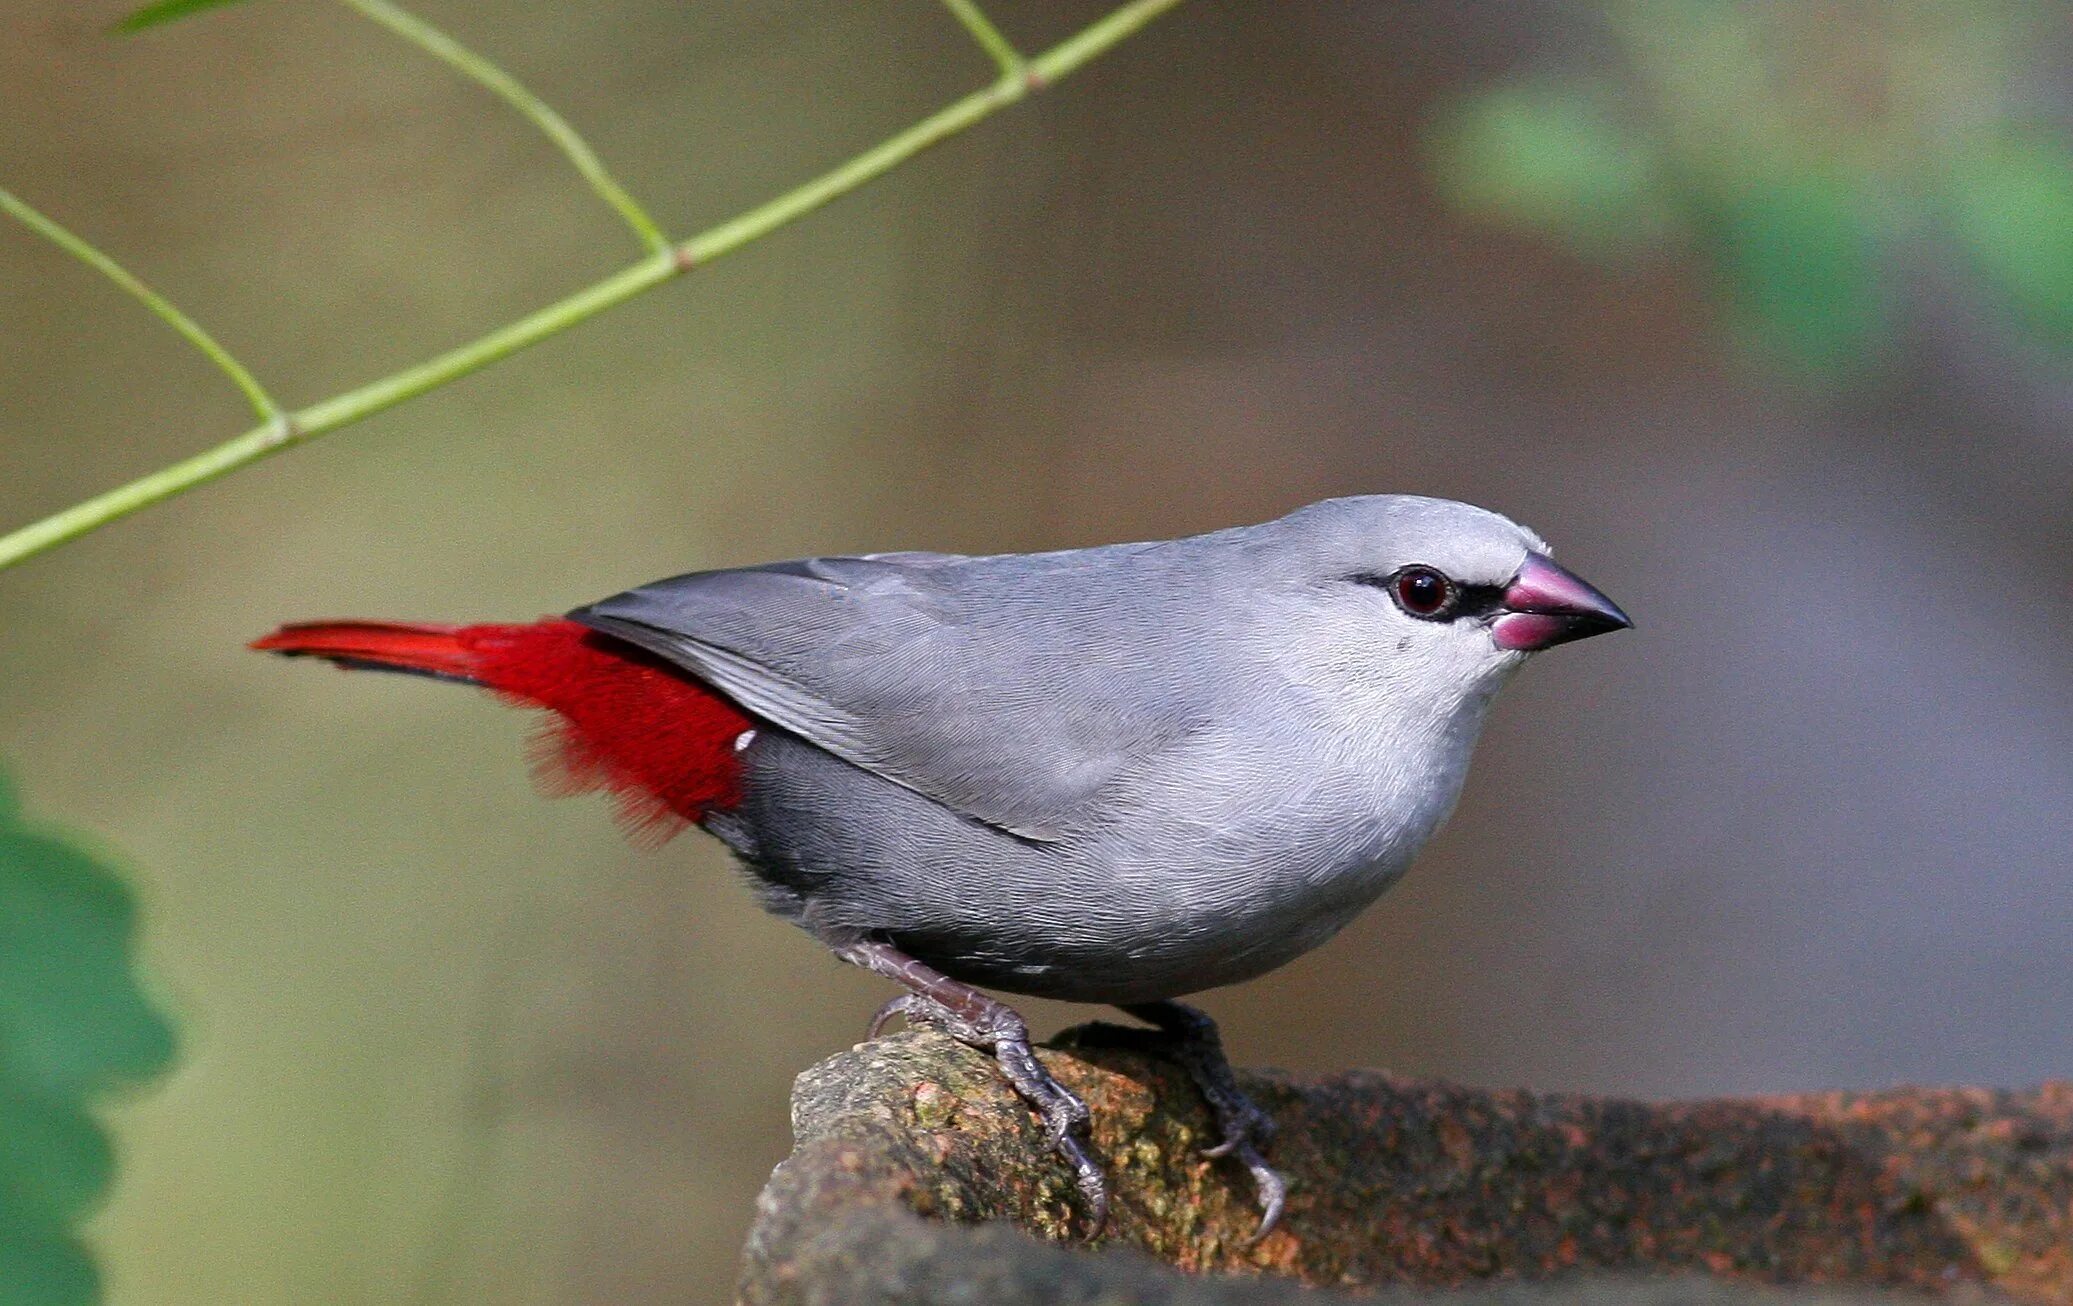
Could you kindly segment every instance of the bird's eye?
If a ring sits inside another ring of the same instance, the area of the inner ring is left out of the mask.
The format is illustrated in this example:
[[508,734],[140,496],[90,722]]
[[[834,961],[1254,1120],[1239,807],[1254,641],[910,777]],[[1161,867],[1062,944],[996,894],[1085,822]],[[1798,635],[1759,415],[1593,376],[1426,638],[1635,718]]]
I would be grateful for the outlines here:
[[1441,616],[1454,604],[1457,586],[1442,573],[1426,566],[1410,566],[1398,571],[1390,582],[1390,591],[1401,608],[1410,615],[1423,619],[1433,619]]

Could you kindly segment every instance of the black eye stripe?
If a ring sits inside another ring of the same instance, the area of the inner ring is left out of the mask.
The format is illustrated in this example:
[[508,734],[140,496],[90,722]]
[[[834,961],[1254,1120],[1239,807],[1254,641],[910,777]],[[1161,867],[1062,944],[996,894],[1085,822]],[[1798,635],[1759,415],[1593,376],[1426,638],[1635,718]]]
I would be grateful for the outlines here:
[[[1383,590],[1403,612],[1420,620],[1449,622],[1468,617],[1485,617],[1501,609],[1504,585],[1464,584],[1453,580],[1437,569],[1417,563],[1387,574],[1365,573],[1348,577],[1351,582]],[[1408,573],[1428,573],[1445,583],[1449,594],[1437,607],[1421,611],[1406,602],[1404,596],[1398,592],[1398,584]]]

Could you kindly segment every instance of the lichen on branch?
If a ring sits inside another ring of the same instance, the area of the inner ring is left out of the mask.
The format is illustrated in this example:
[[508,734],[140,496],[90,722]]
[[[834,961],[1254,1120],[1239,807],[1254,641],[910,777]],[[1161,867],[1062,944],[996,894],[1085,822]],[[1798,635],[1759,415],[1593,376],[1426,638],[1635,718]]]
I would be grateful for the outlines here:
[[[1030,1114],[981,1056],[932,1033],[874,1040],[801,1074],[792,1103],[796,1150],[766,1187],[745,1256],[742,1300],[753,1304],[986,1301],[991,1306],[1118,1300],[1182,1303],[1284,1302],[1286,1284],[1416,1293],[1510,1283],[1451,1303],[1828,1303],[1939,1298],[2049,1303],[2073,1301],[2073,1083],[2019,1093],[1968,1088],[1662,1103],[1481,1089],[1364,1071],[1319,1079],[1247,1074],[1246,1090],[1278,1119],[1274,1161],[1291,1179],[1290,1209],[1281,1227],[1256,1246],[1247,1241],[1257,1217],[1243,1170],[1202,1156],[1212,1124],[1184,1074],[1132,1033],[1094,1025],[1070,1032],[1044,1054],[1047,1067],[1091,1105],[1095,1143],[1110,1169],[1114,1206],[1107,1234],[1091,1249],[1071,1247],[1073,1187]],[[1187,1279],[1174,1270],[1270,1276],[1266,1284]],[[1576,1286],[1576,1275],[1649,1279],[1641,1284]],[[1793,1285],[1786,1296],[1758,1295],[1755,1285]]]

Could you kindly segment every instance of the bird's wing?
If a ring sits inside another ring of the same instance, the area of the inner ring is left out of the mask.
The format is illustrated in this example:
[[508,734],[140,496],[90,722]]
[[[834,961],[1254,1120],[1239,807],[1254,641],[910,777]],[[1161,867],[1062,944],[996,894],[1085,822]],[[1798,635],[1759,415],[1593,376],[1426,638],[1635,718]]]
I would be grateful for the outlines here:
[[1120,619],[1098,585],[1088,586],[1085,564],[1048,566],[1040,559],[969,559],[935,553],[816,558],[752,568],[695,573],[635,589],[572,612],[571,618],[647,649],[710,682],[750,711],[840,757],[1000,829],[1034,840],[1057,840],[1090,823],[1090,800],[1108,781],[1189,733],[1191,720],[1170,676],[1126,664],[1136,640],[1117,637]]

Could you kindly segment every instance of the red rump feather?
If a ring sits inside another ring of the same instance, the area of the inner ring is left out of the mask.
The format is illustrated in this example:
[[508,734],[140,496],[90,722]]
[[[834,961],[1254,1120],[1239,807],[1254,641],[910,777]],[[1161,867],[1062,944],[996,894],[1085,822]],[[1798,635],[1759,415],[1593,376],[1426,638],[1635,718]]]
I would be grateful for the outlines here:
[[737,739],[756,722],[714,690],[651,654],[567,619],[545,619],[535,623],[460,626],[362,621],[315,622],[285,626],[250,647],[295,656],[316,656],[346,667],[412,672],[481,685],[513,703],[550,710],[556,719],[537,741],[535,772],[548,792],[565,794],[602,789],[614,794],[628,832],[660,839],[740,800]]

